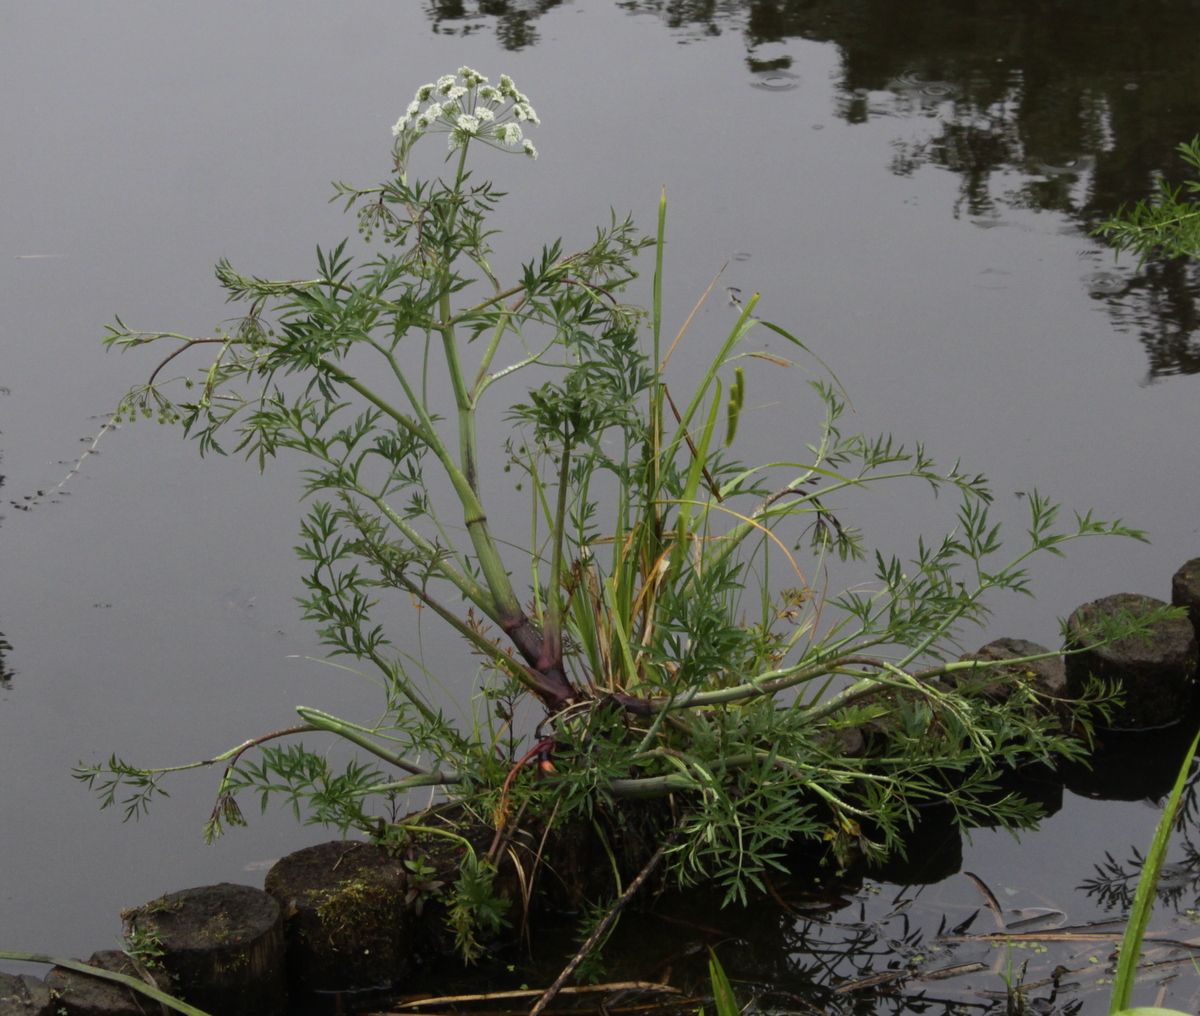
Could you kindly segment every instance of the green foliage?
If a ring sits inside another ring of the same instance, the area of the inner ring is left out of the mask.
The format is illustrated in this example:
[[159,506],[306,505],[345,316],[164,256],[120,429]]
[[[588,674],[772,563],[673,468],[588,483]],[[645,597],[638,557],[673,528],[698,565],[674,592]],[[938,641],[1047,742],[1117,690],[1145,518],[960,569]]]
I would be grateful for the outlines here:
[[[793,334],[754,317],[755,296],[726,333],[691,339],[691,319],[663,349],[664,195],[653,239],[617,214],[574,254],[556,240],[502,281],[488,217],[503,195],[467,171],[471,145],[526,146],[515,126],[537,118],[508,78],[495,90],[467,68],[423,89],[396,129],[392,177],[374,189],[337,185],[369,251],[360,257],[346,240],[318,252],[315,276],[275,282],[218,265],[216,277],[242,315],[211,337],[133,331],[118,320],[105,342],[123,350],[172,339],[182,343],[122,405],[120,414],[178,421],[204,453],[240,452],[262,466],[286,451],[303,464],[310,505],[297,553],[308,569],[302,606],[333,655],[374,670],[383,693],[379,718],[362,726],[301,705],[302,725],[262,736],[202,764],[228,763],[209,832],[240,819],[236,794],[283,799],[300,819],[394,838],[396,795],[432,785],[495,822],[499,844],[509,822],[560,823],[620,812],[620,802],[675,794],[687,819],[667,858],[676,880],[717,879],[730,899],[744,899],[794,836],[826,841],[840,860],[895,851],[922,801],[948,800],[964,823],[981,813],[1015,829],[1035,820],[1029,803],[995,793],[997,775],[1014,760],[1078,755],[1083,749],[1031,687],[1017,683],[1003,703],[958,691],[954,675],[992,664],[957,660],[963,627],[983,623],[992,591],[1030,593],[1027,561],[1082,536],[1143,534],[1084,514],[1063,526],[1057,506],[1035,492],[1023,546],[1005,554],[984,476],[937,466],[921,446],[842,432],[846,398],[838,382]],[[746,344],[752,329],[765,327],[825,371],[796,392],[823,410],[823,424],[795,461],[748,464],[733,458],[757,370],[793,366]],[[855,494],[907,481],[960,499],[955,531],[920,543],[908,561],[873,548],[851,523]],[[461,637],[479,672],[471,703],[450,709],[466,672],[443,684],[397,641],[391,619],[416,607]],[[474,931],[498,928],[504,913],[491,888],[495,860],[466,850],[450,917],[464,953],[478,952]],[[144,811],[163,770],[139,770],[115,760],[77,772],[112,805],[125,787],[127,817]],[[483,464],[515,471],[531,506],[524,519],[489,515]],[[375,757],[335,772],[323,753],[264,741],[308,731],[324,731]],[[449,173],[429,183],[407,177],[416,146],[431,129],[450,135]],[[656,263],[649,310],[622,301],[641,251],[654,247]],[[851,571],[846,591],[828,596],[809,578],[847,563],[874,562],[872,582]],[[217,354],[197,377],[160,378],[168,362],[210,344]],[[708,349],[691,391],[671,391],[671,361]],[[488,412],[512,426],[478,428],[477,413],[521,375],[532,379]],[[1095,639],[1123,637],[1156,618],[1107,619]],[[847,753],[837,733],[866,720],[870,735],[861,753]],[[542,713],[535,730],[519,718],[526,703]]]
[[469,850],[463,857],[456,879],[447,917],[447,923],[455,935],[456,947],[466,961],[473,962],[483,953],[480,937],[493,936],[508,924],[505,915],[510,905],[509,901],[497,898],[492,890],[496,871],[492,864]]
[[378,824],[362,807],[363,796],[385,777],[376,767],[351,760],[340,773],[334,772],[327,758],[305,749],[301,744],[291,744],[281,747],[263,746],[259,763],[246,762],[236,769],[225,785],[225,792],[233,796],[245,789],[258,793],[261,810],[265,812],[272,797],[278,795],[292,810],[296,820],[305,824],[318,824],[335,828],[344,833],[351,829],[370,833]]
[[[1138,254],[1141,262],[1156,257],[1200,257],[1200,206],[1195,199],[1200,193],[1200,177],[1194,176],[1181,186],[1173,187],[1161,178],[1158,182],[1158,195],[1152,200],[1139,202],[1131,208],[1122,207],[1115,217],[1099,224],[1094,232],[1107,237],[1117,251],[1131,250]],[[1200,172],[1200,136],[1187,143],[1182,143],[1177,147],[1184,161],[1195,171]]]
[[163,945],[156,926],[152,925],[145,926],[126,920],[124,939],[125,944],[124,951],[138,962],[148,967],[152,967],[159,964],[164,953]]
[[710,980],[712,985],[714,1004],[717,1016],[740,1016],[741,1009],[738,1005],[728,978],[714,951],[709,947],[708,952],[709,957],[708,961]]
[[418,915],[422,913],[425,901],[439,895],[446,884],[439,876],[439,871],[422,857],[405,860],[406,876],[408,887],[405,897],[405,905]]

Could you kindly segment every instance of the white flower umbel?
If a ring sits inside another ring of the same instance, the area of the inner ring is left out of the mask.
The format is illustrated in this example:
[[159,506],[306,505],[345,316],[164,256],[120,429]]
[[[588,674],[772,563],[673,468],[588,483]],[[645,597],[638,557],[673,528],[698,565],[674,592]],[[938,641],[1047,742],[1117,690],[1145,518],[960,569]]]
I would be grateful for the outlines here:
[[533,144],[524,138],[521,123],[541,124],[526,95],[517,90],[511,78],[502,74],[498,88],[489,84],[488,79],[469,67],[461,67],[456,75],[444,75],[436,83],[423,85],[391,131],[398,140],[398,153],[403,159],[416,140],[425,133],[447,133],[450,151],[464,147],[473,139],[503,150],[522,152],[532,158],[538,157]]

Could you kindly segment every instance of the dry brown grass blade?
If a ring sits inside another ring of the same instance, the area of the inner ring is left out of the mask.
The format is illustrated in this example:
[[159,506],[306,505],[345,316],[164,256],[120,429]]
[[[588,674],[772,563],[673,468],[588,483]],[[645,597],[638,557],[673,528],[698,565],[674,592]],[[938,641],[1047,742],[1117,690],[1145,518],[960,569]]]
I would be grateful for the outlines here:
[[679,342],[697,313],[719,280],[728,264],[727,261],[718,272],[694,307],[673,341],[666,355],[658,369],[660,375],[665,369]]
[[[427,1005],[535,997],[544,993],[544,989],[523,989],[498,992],[437,997],[407,1002],[395,1007],[400,1010],[412,1009]],[[595,985],[576,986],[560,988],[558,994],[567,994],[606,993],[620,991],[646,991],[677,994],[682,994],[682,989],[658,982],[629,981]]]
[[973,872],[965,871],[962,873],[971,880],[984,898],[987,905],[993,914],[998,927],[1002,929],[1006,926],[999,903],[989,887],[977,876]]
[[608,928],[653,872],[677,836],[681,826],[677,826],[660,845],[647,863],[613,904],[576,954],[559,975],[554,982],[541,996],[530,1011],[528,1016],[539,1016],[562,990],[564,985],[582,961],[603,937]]
[[[997,941],[1060,942],[1119,941],[1123,936],[1123,930],[1108,934],[1100,933],[1083,934],[1079,933],[1045,932],[1015,933],[994,933],[972,936],[940,936],[932,941],[939,942],[980,942]],[[1169,939],[1161,939],[1151,936],[1146,936],[1145,940],[1148,944],[1169,945],[1175,947],[1190,949],[1200,952],[1200,942],[1194,942]]]
[[780,538],[769,528],[752,517],[732,510],[721,505],[711,505],[705,502],[696,500],[692,501],[676,500],[676,504],[689,504],[712,510],[726,513],[758,530],[775,543],[787,558],[806,592],[812,593],[811,586],[803,574],[794,557]]

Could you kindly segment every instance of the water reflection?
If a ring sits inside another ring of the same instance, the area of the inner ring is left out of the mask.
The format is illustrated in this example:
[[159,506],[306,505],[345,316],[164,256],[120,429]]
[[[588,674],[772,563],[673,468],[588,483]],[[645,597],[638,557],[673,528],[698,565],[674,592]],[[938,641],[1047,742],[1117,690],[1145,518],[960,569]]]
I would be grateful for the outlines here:
[[[6,654],[13,649],[2,632],[0,632],[0,691],[8,690],[11,686],[12,671],[8,667]],[[0,488],[4,485],[5,480],[4,476],[0,475]],[[8,390],[3,390],[6,394]]]
[[943,103],[949,102],[961,94],[961,88],[952,82],[926,79],[915,73],[909,72],[888,81],[887,88],[898,96],[901,101],[898,108],[905,113],[914,114],[935,115],[941,108]]
[[12,651],[12,646],[7,640],[2,632],[0,632],[0,690],[8,690],[11,686],[11,680],[14,675],[7,662],[7,653]]
[[[664,893],[626,915],[605,950],[604,981],[669,983],[685,993],[674,1002],[674,1012],[694,1012],[707,992],[707,949],[715,950],[742,998],[753,995],[753,1011],[881,1014],[924,1012],[953,1016],[1021,1011],[1064,1014],[1105,1012],[1114,951],[1124,929],[1122,920],[1070,923],[1068,910],[1046,905],[1014,886],[990,886],[966,871],[935,888],[886,886],[874,878],[841,877],[816,889],[799,865],[792,872],[767,875],[763,897],[749,906],[720,908],[718,896],[702,888]],[[544,983],[556,973],[571,929],[548,935],[544,926],[532,942],[532,954],[511,952],[504,963],[466,973],[470,991],[504,990],[508,983]],[[1190,984],[1169,983],[1170,975],[1186,972],[1191,962],[1184,932],[1158,919],[1145,946],[1154,974],[1165,977],[1164,1004],[1191,1005]],[[436,994],[448,983],[460,991],[464,974],[438,965],[407,986],[412,998],[426,988]],[[672,1011],[626,997],[599,1011]],[[1011,989],[1019,988],[1021,1006],[1014,1009]]]
[[769,69],[755,72],[751,85],[761,90],[776,91],[789,91],[798,88],[800,83],[798,75],[789,72],[783,69]]
[[1120,293],[1126,288],[1127,282],[1124,276],[1114,271],[1096,271],[1083,276],[1082,281],[1090,294],[1097,295],[1102,295]]
[[543,14],[562,5],[565,0],[432,0],[426,7],[426,12],[433,23],[434,31],[441,34],[466,36],[488,29],[494,31],[498,41],[506,50],[515,51],[535,44],[540,38],[533,23]]
[[[2,631],[0,634],[0,691],[7,691],[11,686],[12,671],[8,667],[6,654],[12,651],[12,647],[6,639]],[[9,389],[0,387],[0,394],[9,394]],[[0,488],[4,485],[5,477],[0,474]],[[0,515],[0,522],[4,521]]]
[[[1158,808],[1169,796],[1196,729],[1195,716],[1166,730],[1153,732],[1102,732],[1091,766],[1065,766],[1064,773],[1067,785],[1077,794],[1098,799],[1144,800]],[[1200,764],[1193,760],[1192,771],[1181,797],[1171,850],[1176,860],[1163,866],[1157,888],[1157,903],[1172,908],[1177,920],[1194,925],[1197,905],[1200,901],[1200,848],[1194,839],[1200,829]],[[1104,860],[1093,861],[1095,874],[1079,887],[1108,911],[1124,915],[1131,907],[1144,859],[1143,845],[1131,844],[1128,858],[1119,861],[1106,851]]]
[[1109,312],[1117,330],[1138,336],[1149,361],[1146,384],[1171,375],[1200,373],[1200,265],[1182,258],[1168,261],[1147,263],[1130,281],[1128,288],[1121,298],[1109,301]]
[[[782,869],[763,873],[761,896],[748,905],[722,907],[720,890],[707,885],[646,895],[625,915],[605,950],[602,968],[605,982],[667,982],[684,991],[672,1010],[693,1013],[707,991],[707,948],[715,950],[742,997],[753,994],[758,1012],[814,1012],[833,1015],[925,1012],[953,1016],[1021,1011],[1086,1016],[1105,1012],[1115,956],[1143,857],[1134,846],[1129,861],[1095,857],[1096,876],[1062,899],[1051,899],[1017,885],[985,880],[962,868],[961,848],[947,843],[946,832],[956,833],[947,810],[933,809],[922,817],[907,854],[895,867],[834,873],[809,843],[781,859]],[[1191,839],[1200,806],[1200,776],[1188,786],[1181,817],[1184,839],[1158,885],[1159,903],[1145,947],[1147,978],[1161,978],[1164,1004],[1195,1012],[1198,999],[1191,966],[1200,856]],[[501,990],[520,983],[545,984],[561,969],[573,926],[554,932],[540,924],[527,952],[510,951],[501,962],[466,974],[434,965],[406,990],[439,992],[449,982],[457,990]],[[1038,767],[1017,780],[1055,807],[1062,790],[1050,770]],[[1142,740],[1150,754],[1178,767],[1184,725],[1175,736]],[[607,1011],[671,1011],[645,999],[615,999]],[[1110,775],[1133,768],[1126,759],[1133,742],[1127,738],[1107,748],[1115,753]],[[1020,1007],[1015,1007],[1010,985],[1020,990]],[[1096,906],[1108,915],[1096,920]]]
[[[631,14],[649,15],[687,42],[740,31],[754,87],[769,91],[795,87],[787,72],[791,58],[776,56],[778,47],[796,39],[833,43],[842,54],[836,114],[851,124],[883,117],[922,118],[931,128],[921,136],[897,138],[889,171],[906,176],[927,165],[942,167],[960,177],[954,213],[984,225],[1010,211],[1056,212],[1085,232],[1130,203],[1152,195],[1159,176],[1178,184],[1183,170],[1174,147],[1195,135],[1200,113],[1200,7],[1191,0],[1163,0],[1150,11],[1137,0],[1119,0],[1100,6],[1080,0],[997,0],[965,6],[953,0],[621,0],[617,5]],[[1088,294],[1105,297],[1105,309],[1119,329],[1138,335],[1150,361],[1146,380],[1200,372],[1200,348],[1191,338],[1200,326],[1196,271],[1185,266],[1150,265],[1116,285],[1085,280]],[[518,2],[434,2],[429,9],[437,30],[470,32],[488,16],[502,45],[516,49],[536,42],[535,19],[560,4],[554,0]],[[773,59],[761,59],[768,45]]]
[[[601,968],[605,982],[666,982],[685,992],[668,1007],[647,998],[617,998],[599,1011],[695,1012],[707,991],[707,949],[714,949],[743,999],[753,995],[752,1012],[817,1012],[830,1016],[924,1012],[952,1016],[1033,1012],[1066,1016],[1097,1016],[1106,1010],[1115,957],[1144,857],[1135,843],[1128,858],[1092,857],[1096,875],[1059,899],[1015,884],[985,879],[962,868],[961,840],[948,808],[923,809],[904,857],[888,866],[835,872],[813,843],[801,844],[780,859],[781,869],[763,872],[760,896],[744,906],[722,906],[721,889],[709,885],[645,895],[625,914],[605,949]],[[1144,981],[1157,980],[1162,1004],[1192,1012],[1200,1001],[1192,966],[1200,884],[1200,850],[1194,839],[1200,824],[1200,770],[1195,771],[1182,799],[1176,844],[1158,885],[1158,902],[1144,947]],[[1195,731],[1194,721],[1151,734],[1103,734],[1093,766],[1066,767],[1061,775],[1040,764],[1014,775],[995,791],[1033,796],[1050,815],[1062,805],[1062,777],[1071,782],[1092,778],[1089,796],[1154,797],[1169,786]],[[550,981],[573,950],[571,923],[556,931],[541,923],[525,951],[511,949],[494,964],[465,973],[433,964],[406,991],[485,991]]]

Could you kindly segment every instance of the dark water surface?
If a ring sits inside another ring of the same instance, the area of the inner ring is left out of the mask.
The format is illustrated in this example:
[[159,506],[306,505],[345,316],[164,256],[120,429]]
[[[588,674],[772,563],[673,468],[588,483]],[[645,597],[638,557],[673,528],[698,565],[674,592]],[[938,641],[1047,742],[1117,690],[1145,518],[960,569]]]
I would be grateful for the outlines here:
[[[960,458],[995,481],[999,518],[1020,529],[1026,490],[1147,529],[1153,545],[1085,543],[1033,573],[1038,600],[1000,601],[982,641],[1008,635],[1055,643],[1058,618],[1082,602],[1124,590],[1168,598],[1171,572],[1200,551],[1198,276],[1191,266],[1115,263],[1086,230],[1180,169],[1173,146],[1200,132],[1200,3],[1036,2],[520,3],[74,3],[0,4],[0,469],[6,475],[0,562],[0,948],[84,955],[115,943],[118,910],[189,885],[260,881],[267,862],[322,836],[275,811],[207,849],[199,841],[217,774],[184,775],[142,823],[123,825],[69,778],[72,764],[120,754],[137,763],[174,764],[209,757],[253,735],[291,724],[296,703],[364,717],[377,707],[370,683],[304,658],[324,655],[298,613],[297,485],[285,464],[261,476],[239,461],[200,460],[176,433],[146,423],[105,433],[78,473],[61,484],[126,389],[144,378],[160,354],[105,355],[98,340],[116,313],[131,327],[206,334],[227,314],[210,269],[224,255],[243,271],[285,279],[310,273],[313,249],[354,231],[328,199],[331,179],[370,184],[387,173],[391,126],[417,86],[464,65],[513,76],[541,115],[538,161],[497,158],[479,169],[509,191],[499,263],[512,265],[560,234],[579,245],[614,207],[651,227],[660,186],[670,194],[667,309],[678,323],[724,263],[723,286],[763,294],[758,310],[820,352],[854,397],[853,427],[925,441],[939,461]],[[1101,802],[1067,793],[1061,810],[1019,851],[1007,835],[977,832],[962,862],[1014,908],[1060,909],[1071,924],[1119,913],[1121,900],[1076,889],[1111,852],[1120,861],[1148,842],[1157,812],[1146,804]],[[813,437],[816,412],[800,371],[763,372],[748,379],[763,459],[784,458]],[[919,532],[941,533],[953,506],[879,495],[855,506],[855,522],[888,553],[910,553]],[[979,906],[979,891],[960,874],[921,894],[928,925]],[[896,932],[896,889],[875,888],[837,919]],[[689,334],[695,344],[721,336],[734,311],[714,298]],[[806,945],[788,939],[776,975],[800,982]],[[1180,967],[1167,1001],[1195,1002],[1196,974]],[[1169,911],[1185,915],[1196,899],[1185,870]],[[1003,991],[991,946],[985,986]]]

